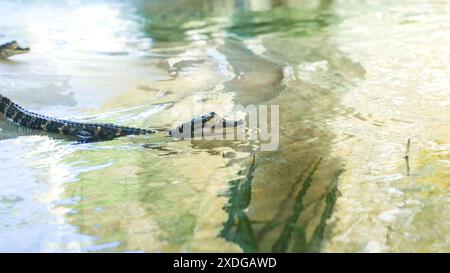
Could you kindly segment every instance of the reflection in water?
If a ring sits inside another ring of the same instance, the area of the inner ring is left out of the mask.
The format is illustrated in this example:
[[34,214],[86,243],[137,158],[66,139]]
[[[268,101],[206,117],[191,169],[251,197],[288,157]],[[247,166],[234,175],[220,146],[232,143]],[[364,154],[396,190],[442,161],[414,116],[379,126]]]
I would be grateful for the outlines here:
[[[226,237],[241,243],[246,251],[274,251],[278,252],[291,251],[319,251],[324,235],[326,221],[332,213],[337,191],[337,182],[343,168],[339,158],[330,154],[329,149],[336,137],[327,125],[336,118],[336,109],[342,108],[332,90],[326,85],[322,87],[305,82],[301,79],[303,72],[294,73],[300,65],[291,61],[292,66],[285,69],[291,74],[283,79],[283,91],[267,103],[282,105],[284,110],[280,114],[280,150],[273,152],[261,152],[256,155],[255,167],[250,167],[248,177],[239,183],[232,182],[236,188],[242,187],[243,193],[239,192],[232,194],[229,208],[230,218],[223,232]],[[321,44],[318,50],[315,43],[306,52],[315,52],[306,54],[301,60],[312,58],[311,64],[322,62],[329,64],[327,71],[316,69],[310,71],[308,77],[324,77],[326,73],[338,74],[344,65],[353,70],[348,73],[357,75],[362,69],[357,65],[349,66],[349,62],[341,55],[337,61],[324,58],[314,51],[337,50],[326,44]],[[279,48],[280,44],[296,43],[296,38],[283,38],[282,41],[265,44],[269,53],[272,46]],[[254,238],[251,242],[242,240],[242,238]],[[346,81],[342,80],[341,88],[345,87]],[[251,192],[243,185],[251,185]],[[242,204],[236,208],[235,202]],[[230,228],[235,224],[234,231]],[[282,124],[289,124],[285,128]]]
[[[15,38],[32,47],[32,53],[0,62],[1,92],[32,110],[52,115],[146,127],[167,128],[190,119],[190,115],[213,111],[225,115],[234,111],[236,105],[262,104],[279,105],[280,148],[275,152],[260,152],[256,141],[174,141],[162,135],[127,137],[107,142],[78,145],[52,136],[39,136],[0,119],[0,176],[7,178],[0,181],[0,251],[242,251],[259,252],[378,251],[448,251],[448,185],[449,167],[448,93],[444,87],[450,75],[446,66],[448,40],[438,38],[447,36],[448,4],[433,4],[423,13],[417,13],[421,6],[386,3],[359,3],[291,0],[201,1],[105,1],[76,4],[51,2],[46,5],[24,2],[5,1],[0,16],[7,18],[0,26],[0,38]],[[404,158],[407,139],[411,139],[408,177]],[[424,30],[436,36],[416,36],[416,30]],[[201,102],[204,109],[195,108]]]
[[[162,35],[171,39],[160,39],[156,36],[156,45],[177,42],[178,46],[192,42],[198,48],[202,41],[209,47],[218,45],[217,50],[224,55],[233,75],[230,79],[226,78],[222,88],[223,92],[234,92],[234,102],[243,104],[258,103],[280,104],[290,116],[281,115],[281,123],[289,124],[289,128],[283,128],[281,138],[282,151],[271,153],[258,153],[254,162],[250,166],[248,171],[241,171],[242,178],[230,182],[229,204],[227,208],[228,219],[221,233],[225,238],[236,242],[246,251],[288,251],[288,244],[297,236],[292,236],[291,225],[298,225],[298,230],[314,229],[312,237],[308,233],[308,242],[302,243],[298,242],[292,251],[319,251],[326,220],[330,215],[334,204],[331,200],[336,192],[337,178],[342,170],[335,158],[327,156],[322,165],[312,169],[314,163],[327,153],[327,148],[333,137],[332,133],[326,129],[326,125],[312,126],[313,120],[317,125],[333,113],[326,110],[336,108],[337,99],[333,98],[328,86],[321,87],[301,81],[294,73],[298,66],[302,65],[304,60],[310,58],[312,64],[320,62],[330,63],[331,68],[317,71],[307,71],[309,76],[329,77],[333,74],[343,77],[340,81],[342,87],[346,76],[360,75],[362,69],[338,53],[336,49],[314,35],[334,19],[325,9],[313,10],[292,10],[282,5],[269,10],[247,11],[241,7],[237,7],[236,12],[227,12],[227,16],[232,15],[228,21],[217,20],[217,9],[208,9],[209,5],[193,6],[192,11],[185,8],[179,10],[173,5],[167,5],[162,17],[152,16],[151,12],[159,9],[152,7],[145,10],[147,16],[153,19],[146,27],[150,35],[156,28],[159,35],[165,32],[174,32],[178,35]],[[287,56],[278,56],[278,50],[286,48],[286,44],[294,47],[304,47],[307,51],[297,63]],[[276,34],[277,39],[283,39],[279,44],[273,45],[263,37],[252,39],[265,34]],[[184,25],[191,26],[191,22],[202,19],[207,22],[208,26],[200,25],[198,29],[192,28],[184,29]],[[166,26],[165,20],[176,16],[175,24],[170,29],[157,28],[158,24]],[[302,208],[304,201],[313,198],[320,199],[314,203]],[[314,174],[319,177],[312,190],[308,191]],[[308,36],[309,41],[299,43],[298,38]],[[323,210],[323,214],[315,215],[310,212]],[[316,45],[311,46],[308,42],[315,39]],[[348,72],[339,72],[344,65]],[[303,222],[297,223],[301,212]],[[203,12],[199,14],[194,12],[199,9]],[[329,57],[318,55],[328,53]],[[311,173],[302,177],[301,173]],[[313,222],[308,227],[306,222]],[[294,112],[299,116],[292,116]]]

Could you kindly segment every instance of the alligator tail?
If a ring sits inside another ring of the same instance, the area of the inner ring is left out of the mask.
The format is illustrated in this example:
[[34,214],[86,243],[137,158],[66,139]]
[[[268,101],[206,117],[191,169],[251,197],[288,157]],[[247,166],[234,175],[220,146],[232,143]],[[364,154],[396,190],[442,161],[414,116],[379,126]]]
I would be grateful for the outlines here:
[[111,140],[117,137],[129,135],[139,135],[156,133],[152,130],[113,125],[115,124],[101,123],[91,123],[67,120],[59,119],[46,116],[28,111],[16,104],[6,97],[0,95],[0,113],[4,114],[6,118],[16,124],[35,130],[42,130],[46,132],[61,134],[59,135],[74,137],[81,141],[96,141]]

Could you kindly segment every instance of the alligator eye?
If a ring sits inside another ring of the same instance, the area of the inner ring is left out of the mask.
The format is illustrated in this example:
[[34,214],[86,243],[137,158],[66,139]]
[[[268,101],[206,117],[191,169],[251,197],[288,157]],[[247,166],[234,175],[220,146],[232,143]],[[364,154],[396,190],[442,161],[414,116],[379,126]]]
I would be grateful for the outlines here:
[[79,137],[82,140],[87,140],[91,138],[92,136],[89,132],[82,130],[80,130],[75,132],[75,136]]

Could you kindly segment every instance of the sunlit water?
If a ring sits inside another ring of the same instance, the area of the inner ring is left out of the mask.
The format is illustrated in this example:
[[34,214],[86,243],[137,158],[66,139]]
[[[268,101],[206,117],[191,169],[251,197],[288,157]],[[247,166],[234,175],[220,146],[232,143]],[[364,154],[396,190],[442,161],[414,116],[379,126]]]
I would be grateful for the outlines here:
[[[224,115],[232,113],[236,104],[280,105],[280,146],[275,152],[259,151],[257,142],[176,141],[163,135],[126,137],[103,143],[76,144],[54,136],[38,135],[0,120],[0,251],[118,251],[123,252],[212,251],[341,252],[450,251],[450,93],[449,89],[450,5],[443,1],[268,1],[191,1],[3,1],[0,13],[0,42],[14,39],[32,48],[31,53],[0,61],[0,93],[31,110],[54,116],[143,127],[169,128],[202,112],[215,111]],[[411,142],[408,174],[405,157],[408,138]],[[201,102],[204,109],[195,108]]]

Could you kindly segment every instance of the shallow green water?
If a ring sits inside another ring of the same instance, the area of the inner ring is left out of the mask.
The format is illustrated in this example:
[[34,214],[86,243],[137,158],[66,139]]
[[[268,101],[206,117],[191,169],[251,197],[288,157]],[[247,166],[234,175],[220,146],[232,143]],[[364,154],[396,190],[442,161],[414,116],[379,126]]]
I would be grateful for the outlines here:
[[[236,104],[279,105],[279,149],[271,152],[260,151],[258,141],[175,141],[161,134],[142,137],[125,137],[113,141],[78,145],[53,136],[39,136],[0,120],[0,251],[39,251],[62,252],[95,251],[280,252],[411,252],[449,251],[450,103],[449,83],[450,5],[439,1],[328,1],[188,1],[45,1],[4,1],[0,14],[0,42],[14,39],[31,47],[31,53],[0,62],[0,93],[31,110],[55,116],[144,127],[168,128],[190,119],[195,114],[214,111],[224,115],[234,112]],[[407,139],[411,139],[409,176],[404,158]]]

